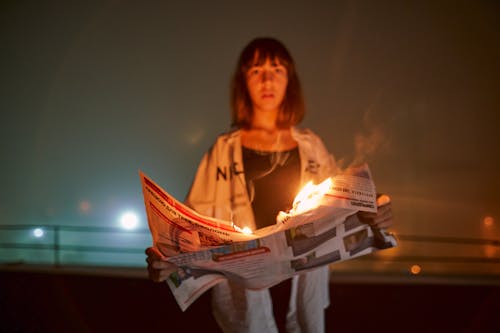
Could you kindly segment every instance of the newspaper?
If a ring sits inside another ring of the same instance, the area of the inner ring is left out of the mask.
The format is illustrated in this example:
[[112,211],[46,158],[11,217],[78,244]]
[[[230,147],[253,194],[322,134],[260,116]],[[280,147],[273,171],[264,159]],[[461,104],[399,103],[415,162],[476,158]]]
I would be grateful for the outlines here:
[[253,233],[244,233],[231,222],[203,216],[183,204],[170,195],[140,171],[140,175],[149,227],[153,238],[153,245],[168,261],[177,265],[177,270],[170,275],[167,282],[176,300],[182,311],[186,310],[196,299],[213,286],[226,279],[247,289],[258,289],[267,288],[295,275],[318,267],[368,254],[380,249],[396,246],[396,239],[382,230],[373,228],[358,219],[356,211],[376,212],[376,193],[369,169],[365,165],[355,169],[350,169],[335,177],[324,193],[320,194],[319,200],[313,208],[300,211],[299,206],[301,202],[294,202],[294,208],[288,212],[279,212],[276,224]]

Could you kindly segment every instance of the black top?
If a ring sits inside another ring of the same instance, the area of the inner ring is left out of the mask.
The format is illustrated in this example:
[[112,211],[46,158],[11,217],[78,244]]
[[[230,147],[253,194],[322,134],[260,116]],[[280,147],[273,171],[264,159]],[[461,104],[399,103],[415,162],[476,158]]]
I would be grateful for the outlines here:
[[279,152],[264,152],[242,147],[244,171],[247,184],[247,188],[252,205],[255,218],[256,228],[259,229],[276,223],[276,217],[279,211],[287,211],[292,207],[293,201],[299,189],[300,181],[300,161],[298,147],[287,151]]

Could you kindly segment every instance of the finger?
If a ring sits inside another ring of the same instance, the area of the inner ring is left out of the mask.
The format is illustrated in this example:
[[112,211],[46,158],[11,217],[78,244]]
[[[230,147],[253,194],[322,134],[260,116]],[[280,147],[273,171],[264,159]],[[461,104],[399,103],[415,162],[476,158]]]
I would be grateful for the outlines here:
[[169,267],[168,269],[157,269],[151,266],[148,266],[148,274],[150,279],[155,282],[162,282],[169,278],[170,275],[175,271],[176,271],[176,268]]
[[382,217],[389,216],[387,215],[392,215],[392,208],[391,204],[387,204],[389,205],[383,205],[385,206],[378,207],[377,214],[377,218]]
[[377,222],[383,219],[385,219],[389,217],[392,217],[392,209],[390,205],[388,206],[384,206],[378,209],[377,215],[375,218],[375,222]]
[[377,217],[377,213],[361,211],[358,211],[357,215],[360,217],[368,219]]
[[152,269],[150,272],[150,277],[153,281],[158,282],[162,282],[167,280],[171,275],[173,273],[177,270],[173,269],[155,270]]
[[384,194],[383,194],[378,197],[377,196],[376,202],[377,200],[377,206],[383,206],[390,203],[391,201],[391,199],[388,195]]
[[160,270],[170,269],[171,270],[175,270],[176,267],[177,266],[169,262],[159,260],[155,260],[151,262],[150,266],[155,269]]
[[159,282],[158,279],[159,275],[159,271],[155,269],[154,269],[150,266],[148,266],[148,273],[149,279],[155,282]]
[[382,218],[377,220],[375,224],[376,228],[383,229],[387,228],[393,225],[394,222],[392,216],[388,216],[384,218]]
[[163,256],[157,249],[153,247],[148,247],[145,252],[148,257],[154,257],[152,258],[162,259],[163,257]]
[[166,281],[175,270],[162,270],[161,272],[160,270],[159,278],[160,282]]
[[376,225],[376,228],[381,229],[387,229],[393,226],[394,224],[393,220],[392,219],[388,219]]
[[157,282],[157,277],[159,273],[158,273],[159,271],[157,269],[153,268],[151,263],[147,260],[145,261],[148,261],[147,269],[148,271],[148,277],[153,281]]
[[383,209],[379,209],[378,213],[375,219],[385,219],[388,217],[392,217],[392,210],[390,206],[385,206],[381,208]]
[[369,224],[373,224],[374,222],[374,220],[377,214],[375,213],[367,212],[363,212],[359,211],[357,214],[357,216],[362,223]]

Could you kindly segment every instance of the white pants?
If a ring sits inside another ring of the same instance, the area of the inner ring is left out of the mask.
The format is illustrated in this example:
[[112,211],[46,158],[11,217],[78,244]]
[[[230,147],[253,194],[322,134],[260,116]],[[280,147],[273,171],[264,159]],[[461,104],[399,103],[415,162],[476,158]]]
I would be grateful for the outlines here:
[[[227,333],[253,333],[278,332],[273,315],[272,302],[268,288],[256,291],[242,288],[227,281],[223,281],[213,288],[212,297],[213,314],[221,329]],[[292,279],[290,301],[287,316],[287,331],[291,333],[324,333],[324,310],[329,304],[329,274],[328,265],[293,277]]]

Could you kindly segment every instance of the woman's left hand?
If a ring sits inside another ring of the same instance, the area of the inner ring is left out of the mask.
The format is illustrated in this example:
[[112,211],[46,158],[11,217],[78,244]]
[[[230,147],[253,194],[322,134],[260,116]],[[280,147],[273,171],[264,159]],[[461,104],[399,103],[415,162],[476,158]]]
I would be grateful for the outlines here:
[[377,213],[363,212],[357,212],[358,216],[361,221],[379,229],[385,229],[392,226],[394,222],[393,221],[391,198],[387,195],[384,194],[377,197],[377,204],[378,208]]

